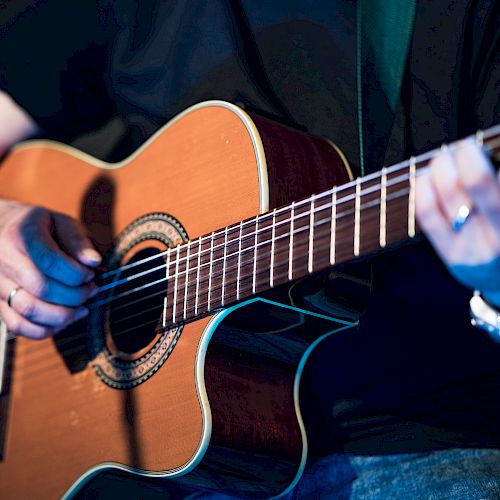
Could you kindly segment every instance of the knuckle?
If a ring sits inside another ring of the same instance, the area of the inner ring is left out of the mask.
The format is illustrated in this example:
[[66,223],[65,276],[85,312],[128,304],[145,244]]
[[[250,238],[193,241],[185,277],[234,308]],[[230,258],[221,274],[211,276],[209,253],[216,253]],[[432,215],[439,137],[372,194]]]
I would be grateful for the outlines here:
[[19,239],[20,233],[20,224],[18,223],[12,223],[14,224],[10,224],[5,228],[4,232],[4,236],[6,240],[13,241]]
[[48,292],[48,282],[40,275],[33,275],[30,279],[29,289],[36,297],[41,298],[45,297]]
[[51,328],[47,327],[39,327],[33,334],[31,337],[36,340],[41,340],[46,338],[52,336],[54,332]]
[[43,221],[41,217],[42,210],[40,207],[30,206],[24,208],[18,219],[10,227],[14,234],[23,241],[28,242],[30,238],[33,238],[39,231],[40,225]]
[[16,276],[15,268],[13,264],[16,260],[15,257],[15,253],[12,252],[12,248],[10,248],[8,244],[0,244],[0,269],[2,270],[2,274],[7,275],[12,275]]
[[19,305],[17,307],[18,312],[27,320],[31,320],[35,318],[37,314],[37,309],[36,302],[30,299],[24,301]]
[[11,224],[7,227],[5,229],[2,236],[2,246],[5,246],[6,251],[10,246],[10,249],[14,248],[25,247],[24,240],[22,233],[22,229],[20,228],[19,224],[15,223],[16,224]]
[[21,319],[15,316],[12,316],[5,320],[5,321],[8,331],[15,335],[23,335],[22,324],[22,323]]
[[491,177],[488,172],[482,169],[472,169],[469,173],[462,181],[465,189],[471,194],[475,197],[482,195],[488,187],[491,181]]

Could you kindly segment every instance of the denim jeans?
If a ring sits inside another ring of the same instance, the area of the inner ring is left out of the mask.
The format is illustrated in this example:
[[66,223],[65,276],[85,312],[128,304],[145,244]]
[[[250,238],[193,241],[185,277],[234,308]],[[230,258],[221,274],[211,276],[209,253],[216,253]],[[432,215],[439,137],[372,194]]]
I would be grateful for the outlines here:
[[286,499],[385,500],[395,499],[424,500],[453,499],[458,500],[500,499],[500,449],[450,449],[430,452],[390,455],[366,456],[339,454],[329,456],[317,461],[307,468],[300,482],[291,494],[287,495]]
[[[348,500],[500,500],[500,449],[448,449],[436,451],[401,454],[369,456],[344,454],[336,454],[320,459],[307,467],[301,480],[293,491],[282,498],[289,500],[307,499]],[[233,497],[215,493],[208,494],[198,493],[188,497],[189,499],[220,500],[228,500]]]

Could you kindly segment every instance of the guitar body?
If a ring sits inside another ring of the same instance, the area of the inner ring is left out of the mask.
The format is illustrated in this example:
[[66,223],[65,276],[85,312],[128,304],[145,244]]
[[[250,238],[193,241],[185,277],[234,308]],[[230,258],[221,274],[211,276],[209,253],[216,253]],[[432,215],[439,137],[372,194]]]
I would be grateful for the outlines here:
[[[177,488],[201,487],[247,497],[272,497],[287,491],[298,480],[305,463],[307,440],[299,409],[298,388],[303,363],[322,334],[343,325],[265,300],[253,300],[169,329],[161,328],[161,301],[154,313],[154,326],[136,327],[125,345],[119,339],[128,308],[108,314],[92,313],[89,318],[51,339],[35,341],[17,337],[8,348],[12,355],[6,369],[8,382],[0,417],[4,430],[0,468],[0,498],[25,498],[89,497],[93,480],[105,473],[119,485],[125,475],[168,489],[170,483]],[[251,119],[238,108],[227,103],[211,102],[192,107],[166,126],[131,157],[119,164],[106,164],[64,146],[36,140],[15,149],[0,168],[0,196],[62,212],[81,220],[108,261],[122,264],[210,232],[350,179],[341,155],[327,143],[260,118]],[[269,326],[251,328],[255,315],[269,315]]]

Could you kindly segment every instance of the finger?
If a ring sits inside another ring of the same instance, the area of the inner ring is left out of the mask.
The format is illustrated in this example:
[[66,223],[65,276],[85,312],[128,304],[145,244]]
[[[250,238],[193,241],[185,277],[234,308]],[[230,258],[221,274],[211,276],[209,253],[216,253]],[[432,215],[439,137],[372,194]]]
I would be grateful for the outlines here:
[[500,185],[496,178],[492,164],[479,147],[472,140],[462,141],[455,155],[455,159],[460,183],[463,189],[471,199],[477,209],[496,230],[500,234]]
[[44,339],[56,333],[53,329],[32,323],[24,318],[15,310],[8,306],[6,302],[2,300],[0,303],[0,315],[5,323],[8,331],[15,335],[18,335],[34,339]]
[[44,301],[70,307],[76,307],[81,305],[94,295],[98,290],[95,284],[91,282],[78,286],[69,286],[42,274],[29,258],[20,253],[15,260],[15,262],[3,263],[3,271],[5,276],[26,290],[35,297]]
[[27,219],[19,229],[20,234],[20,238],[23,243],[25,248],[19,249],[25,252],[31,258],[38,269],[45,275],[69,286],[77,286],[89,281],[93,278],[93,272],[62,251],[58,244],[54,240],[52,234],[52,220],[49,212],[42,209],[35,209],[30,212]]
[[437,252],[443,257],[448,257],[451,253],[451,245],[455,235],[451,228],[448,221],[439,206],[436,193],[433,184],[430,170],[416,177],[416,214],[419,225],[433,245]]
[[459,211],[460,207],[465,206],[471,210],[473,203],[469,197],[461,187],[459,180],[457,169],[453,155],[448,152],[443,152],[433,160],[430,165],[430,170],[432,187],[436,196],[436,200],[438,207],[448,223],[452,223],[455,219]]
[[[10,307],[20,314],[24,318],[29,321],[38,325],[48,327],[59,330],[73,322],[79,320],[88,315],[88,308],[82,307],[77,309],[65,307],[43,301],[30,294],[27,290],[20,288],[14,296],[11,301]],[[11,291],[16,289],[17,285],[12,281],[4,278],[0,280],[0,297],[6,301]]]
[[54,213],[53,217],[55,229],[58,241],[66,252],[77,260],[82,264],[86,266],[95,267],[99,265],[102,259],[100,255],[95,249],[91,241],[85,233],[79,222],[63,214]]

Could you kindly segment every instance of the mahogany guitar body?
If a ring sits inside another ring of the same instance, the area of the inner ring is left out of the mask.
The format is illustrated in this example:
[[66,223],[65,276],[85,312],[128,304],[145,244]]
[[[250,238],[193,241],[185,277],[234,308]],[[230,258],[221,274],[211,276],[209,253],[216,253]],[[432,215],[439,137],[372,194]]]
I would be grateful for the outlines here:
[[[135,313],[135,318],[153,314],[153,327],[134,327],[125,346],[118,336],[127,329],[127,306],[109,313],[91,312],[90,318],[51,339],[36,341],[17,338],[10,347],[13,355],[6,367],[8,392],[2,396],[1,424],[4,428],[0,466],[0,495],[1,499],[74,497],[95,498],[95,482],[105,473],[111,486],[127,485],[127,476],[155,491],[175,483],[175,488],[201,487],[240,496],[258,498],[276,496],[288,490],[300,478],[308,446],[298,401],[298,386],[303,363],[320,335],[329,329],[318,324],[329,320],[264,300],[253,299],[223,312],[213,311],[198,320],[162,329],[160,299],[153,312]],[[224,102],[212,102],[194,106],[172,121],[135,154],[119,164],[106,164],[53,142],[33,141],[15,149],[0,168],[0,197],[46,207],[80,219],[107,260],[121,265],[202,235],[349,180],[349,174],[342,156],[328,143],[257,117],[252,121],[242,110]],[[264,330],[251,320],[260,315],[269,315],[268,325]],[[332,321],[330,330],[343,326]]]

